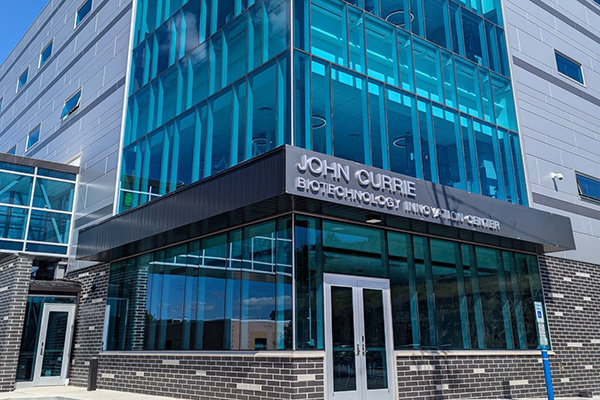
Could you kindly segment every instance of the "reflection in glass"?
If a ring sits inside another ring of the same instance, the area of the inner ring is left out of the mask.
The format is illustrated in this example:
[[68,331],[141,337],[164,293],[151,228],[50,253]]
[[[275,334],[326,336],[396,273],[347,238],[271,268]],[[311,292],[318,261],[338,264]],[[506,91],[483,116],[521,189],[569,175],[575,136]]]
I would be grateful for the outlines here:
[[387,365],[383,300],[383,292],[380,290],[373,290],[363,289],[363,302],[365,334],[366,357],[367,371],[367,390],[384,389],[388,387],[387,375],[388,377]]
[[4,172],[0,171],[0,203],[12,205],[29,206],[31,191],[33,181],[33,177]]
[[44,342],[43,357],[41,369],[41,377],[53,377],[60,376],[62,370],[65,341],[68,324],[68,312],[50,312],[48,315],[47,330],[47,334]]
[[352,294],[352,288],[342,287],[331,287],[331,306],[332,338],[333,376],[334,392],[343,392],[356,390],[357,386],[356,375],[355,340],[354,323],[354,310]]
[[71,218],[71,214],[66,214],[33,210],[31,212],[29,230],[27,240],[67,244],[69,237]]
[[63,182],[39,178],[36,181],[33,203],[33,207],[42,208],[50,210],[65,211],[71,211],[73,207],[73,200],[75,185],[72,183]]

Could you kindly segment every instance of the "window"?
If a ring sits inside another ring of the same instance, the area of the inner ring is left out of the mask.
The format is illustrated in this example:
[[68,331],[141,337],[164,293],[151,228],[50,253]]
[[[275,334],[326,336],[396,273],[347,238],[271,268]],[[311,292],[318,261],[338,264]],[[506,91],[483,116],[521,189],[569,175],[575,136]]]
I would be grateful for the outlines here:
[[555,51],[557,66],[558,71],[562,74],[582,84],[584,84],[583,72],[580,64],[569,58]]
[[65,102],[61,115],[61,119],[64,120],[79,107],[80,103],[81,95],[81,89],[80,89],[68,99]]
[[85,18],[90,12],[92,7],[92,0],[87,0],[80,6],[76,13],[75,27],[77,27]]
[[15,155],[16,153],[16,145],[12,147],[7,153],[8,154],[10,154]]
[[587,176],[577,173],[576,176],[577,184],[580,196],[584,198],[600,201],[600,180]]
[[0,98],[0,113],[2,111],[3,99],[4,98]]
[[17,88],[16,92],[18,93],[26,84],[28,79],[28,67],[21,75],[18,80]]
[[26,151],[27,151],[33,147],[39,140],[40,132],[40,125],[36,127],[28,134],[26,146]]
[[51,41],[42,51],[40,55],[39,67],[40,67],[51,57],[52,53],[53,45],[53,41]]

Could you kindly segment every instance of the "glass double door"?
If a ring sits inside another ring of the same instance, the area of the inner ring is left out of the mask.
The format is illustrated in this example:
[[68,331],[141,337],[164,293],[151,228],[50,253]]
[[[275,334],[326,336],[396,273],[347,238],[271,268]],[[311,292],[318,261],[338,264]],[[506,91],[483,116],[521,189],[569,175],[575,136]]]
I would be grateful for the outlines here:
[[395,398],[393,351],[389,284],[388,280],[326,274],[324,278],[326,302],[326,356],[329,399],[350,400],[387,400]]
[[66,383],[73,332],[75,313],[76,308],[75,304],[45,304],[43,310],[40,328],[36,357],[34,373],[34,385],[39,386],[64,385]]

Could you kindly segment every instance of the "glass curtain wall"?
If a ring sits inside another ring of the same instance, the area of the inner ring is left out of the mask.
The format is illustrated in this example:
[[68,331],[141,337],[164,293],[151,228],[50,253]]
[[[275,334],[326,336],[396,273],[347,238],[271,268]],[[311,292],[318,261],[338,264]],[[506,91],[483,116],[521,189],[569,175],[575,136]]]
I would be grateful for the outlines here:
[[291,218],[287,217],[249,226],[112,264],[107,304],[109,316],[107,350],[272,350],[292,348],[292,233]]
[[543,298],[537,258],[533,255],[402,233],[309,217],[298,216],[295,223],[296,331],[298,349],[323,349],[323,298],[322,291],[323,273],[356,275],[390,279],[394,342],[396,350],[411,349],[536,349],[538,341],[534,302],[542,302]]
[[307,0],[296,2],[294,10],[294,78],[295,113],[294,124],[294,145],[517,204],[527,205],[524,189],[524,176],[518,142],[516,117],[499,0],[456,1],[452,0],[377,0],[373,1]]
[[56,171],[4,162],[0,162],[0,250],[32,252],[36,253],[67,254],[74,199],[76,175]]
[[138,0],[136,16],[121,178],[120,207],[122,211],[141,204],[281,145],[290,142],[289,75],[290,70],[289,49],[289,1],[273,0]]

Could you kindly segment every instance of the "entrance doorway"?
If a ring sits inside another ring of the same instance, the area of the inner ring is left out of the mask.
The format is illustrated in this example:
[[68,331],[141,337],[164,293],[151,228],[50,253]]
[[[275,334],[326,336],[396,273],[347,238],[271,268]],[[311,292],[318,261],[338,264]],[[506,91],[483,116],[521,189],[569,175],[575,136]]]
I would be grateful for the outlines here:
[[389,280],[381,279],[325,274],[324,279],[325,286],[326,358],[329,398],[343,400],[389,400],[395,398],[394,367]]
[[76,304],[44,304],[41,321],[35,363],[33,384],[36,386],[45,386],[62,385],[66,384],[66,379],[68,370],[76,308]]

